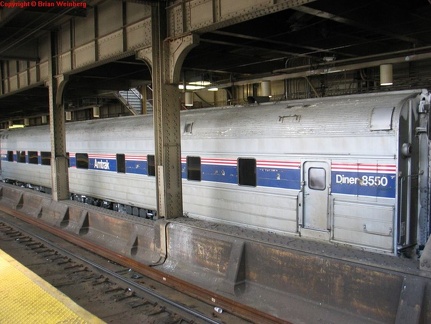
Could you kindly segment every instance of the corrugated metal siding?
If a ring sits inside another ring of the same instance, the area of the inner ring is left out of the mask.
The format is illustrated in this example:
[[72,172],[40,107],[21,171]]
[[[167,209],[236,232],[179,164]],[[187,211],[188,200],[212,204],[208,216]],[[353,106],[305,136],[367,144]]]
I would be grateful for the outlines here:
[[[211,109],[188,112],[182,115],[183,124],[193,122],[193,135],[203,138],[239,138],[262,137],[291,137],[289,138],[308,136],[378,136],[380,132],[370,131],[370,121],[373,108],[398,107],[407,96],[416,92],[398,92],[384,95],[360,95],[352,96],[302,100],[248,107],[228,107],[224,109]],[[396,123],[392,125],[396,129]]]

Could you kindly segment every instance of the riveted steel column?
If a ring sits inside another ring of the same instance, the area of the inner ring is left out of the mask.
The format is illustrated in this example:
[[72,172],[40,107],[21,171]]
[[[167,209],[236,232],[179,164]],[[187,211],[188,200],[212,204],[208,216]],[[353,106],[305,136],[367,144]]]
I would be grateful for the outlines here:
[[153,114],[155,138],[155,154],[157,189],[157,197],[158,215],[167,219],[182,216],[183,212],[182,203],[181,158],[180,111],[178,103],[179,93],[178,86],[170,83],[169,72],[169,44],[165,41],[167,33],[166,11],[160,2],[152,4],[152,60],[153,66],[152,73],[154,108]]
[[49,59],[49,78],[48,82],[49,100],[50,128],[51,150],[51,168],[52,190],[52,197],[54,201],[64,200],[69,198],[68,164],[66,153],[65,115],[63,100],[62,99],[65,85],[67,81],[63,76],[57,76],[56,62],[55,60],[57,56],[56,49],[56,33],[51,33],[51,55]]

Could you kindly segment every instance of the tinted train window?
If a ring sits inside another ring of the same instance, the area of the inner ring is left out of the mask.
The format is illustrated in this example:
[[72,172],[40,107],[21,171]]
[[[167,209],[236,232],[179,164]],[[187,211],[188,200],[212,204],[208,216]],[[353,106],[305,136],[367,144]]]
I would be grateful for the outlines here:
[[38,152],[36,151],[29,151],[28,153],[29,163],[32,164],[38,164]]
[[41,152],[41,164],[44,165],[51,165],[51,152]]
[[21,163],[25,163],[26,161],[26,156],[25,151],[17,151],[17,162]]
[[187,179],[190,180],[195,180],[200,181],[201,179],[201,158],[199,157],[195,157],[187,156]]
[[147,155],[148,175],[149,176],[155,176],[155,156],[153,155]]
[[319,168],[313,167],[309,169],[308,174],[308,185],[310,189],[317,190],[324,190],[326,187],[326,172],[324,168]]
[[184,129],[184,134],[192,134],[193,125],[193,121],[192,123],[186,123]]
[[14,161],[13,157],[14,157],[13,151],[7,151],[7,161],[12,162]]
[[125,158],[125,154],[116,154],[117,169],[117,173],[126,173]]
[[256,186],[257,181],[256,180],[256,161],[255,159],[243,158],[239,158],[238,161],[238,181],[239,185]]
[[84,153],[76,153],[76,167],[82,169],[88,169],[89,165],[88,154]]

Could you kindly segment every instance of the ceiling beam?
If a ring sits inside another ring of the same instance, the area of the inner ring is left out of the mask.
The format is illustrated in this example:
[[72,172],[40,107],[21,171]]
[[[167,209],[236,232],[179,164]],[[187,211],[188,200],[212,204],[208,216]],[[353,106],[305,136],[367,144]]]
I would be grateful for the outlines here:
[[291,9],[314,16],[325,19],[334,21],[343,24],[369,31],[374,33],[383,35],[388,37],[406,42],[415,44],[419,43],[419,40],[406,36],[401,35],[387,31],[379,27],[374,27],[368,24],[359,23],[359,22],[346,18],[318,9],[311,8],[306,6],[298,6]]
[[[268,38],[264,38],[256,37],[248,35],[234,33],[221,31],[215,31],[211,33],[214,34],[233,37],[243,39],[254,41],[257,41],[270,44],[278,45],[303,49],[307,50],[312,52],[302,53],[301,56],[309,56],[309,54],[316,53],[324,52],[334,54],[339,54],[332,49],[327,49],[310,46],[304,45],[298,43],[294,43],[282,41],[273,40]],[[344,52],[343,55],[347,55]],[[275,35],[271,37],[278,36]]]

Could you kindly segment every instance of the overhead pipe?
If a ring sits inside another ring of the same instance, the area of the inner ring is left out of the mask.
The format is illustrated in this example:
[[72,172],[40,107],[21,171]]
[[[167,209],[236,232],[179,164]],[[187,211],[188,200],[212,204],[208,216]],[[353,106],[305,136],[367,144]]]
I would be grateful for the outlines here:
[[[328,66],[332,67],[335,65],[339,68],[343,63],[356,62],[353,64],[361,64],[374,63],[371,65],[363,66],[365,67],[376,66],[381,64],[390,63],[400,63],[406,61],[421,60],[430,58],[429,53],[430,55],[431,46],[426,46],[414,49],[414,52],[410,49],[407,50],[395,51],[387,53],[365,56],[357,58],[351,58],[340,60],[333,62],[321,63],[320,66]],[[274,73],[281,73],[286,72],[290,70],[297,70],[302,67],[292,67],[290,68],[279,69],[271,71]],[[383,58],[391,55],[404,55],[402,56],[398,56],[391,58]],[[357,62],[359,60],[363,61],[370,59],[377,59],[372,61],[362,62]]]
[[[337,61],[334,65],[334,62],[327,64],[321,64],[322,67],[310,71],[308,66],[275,70],[271,72],[278,75],[259,75],[254,78],[245,80],[236,80],[234,84],[239,86],[251,83],[260,83],[262,80],[277,81],[289,79],[301,78],[332,73],[337,73],[354,70],[359,70],[365,68],[376,67],[385,64],[393,64],[431,59],[431,52],[429,53],[415,54],[399,57],[390,58],[377,60],[366,62],[355,63],[343,65],[342,62],[351,61],[351,59]],[[220,88],[231,87],[231,84],[216,84]],[[307,68],[309,70],[299,70]]]

